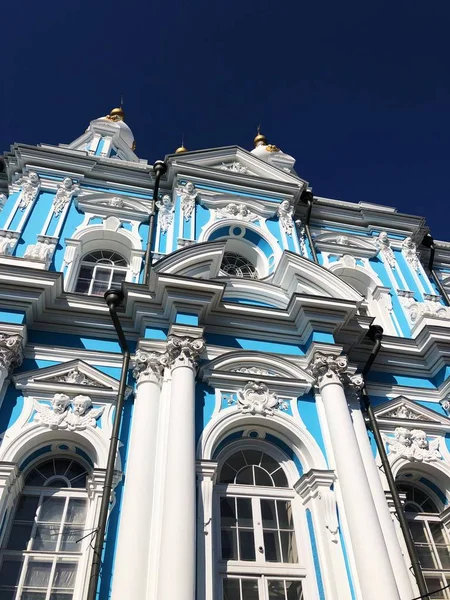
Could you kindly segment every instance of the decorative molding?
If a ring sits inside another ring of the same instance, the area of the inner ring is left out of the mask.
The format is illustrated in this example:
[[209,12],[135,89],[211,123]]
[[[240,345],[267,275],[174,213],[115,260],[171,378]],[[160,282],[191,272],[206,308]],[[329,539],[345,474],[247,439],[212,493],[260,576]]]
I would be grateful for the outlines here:
[[230,171],[235,173],[246,174],[251,174],[247,168],[238,161],[234,161],[230,163],[224,163],[219,167],[215,167],[221,170],[223,170]]
[[266,384],[259,381],[249,381],[244,388],[237,391],[237,407],[240,412],[245,413],[264,415],[274,415],[274,410],[273,409],[278,407],[280,402],[276,394],[270,392],[268,387]]
[[346,382],[345,376],[348,365],[348,360],[346,356],[340,355],[342,356],[327,355],[317,352],[316,352],[311,363],[310,364],[309,371],[315,379],[320,389],[325,385],[332,383],[342,383]]
[[291,236],[293,228],[293,218],[294,208],[292,204],[289,200],[283,200],[279,206],[277,210],[277,215],[282,228],[287,235]]
[[383,417],[388,418],[404,419],[413,420],[422,420],[426,421],[427,420],[425,416],[409,408],[406,404],[403,403],[399,405],[394,409],[383,414]]
[[133,371],[133,375],[139,385],[145,381],[151,381],[156,383],[160,383],[163,375],[164,367],[169,363],[169,358],[167,354],[155,352],[146,352],[139,348],[136,351],[134,362],[135,362],[135,367]]
[[181,209],[185,220],[189,221],[193,213],[198,192],[192,182],[187,182],[185,185],[178,188],[178,192],[181,198]]
[[387,232],[383,230],[376,239],[376,245],[380,253],[385,261],[390,267],[394,269],[396,265],[396,261],[394,253],[391,247]]
[[414,293],[410,291],[399,290],[398,294],[402,307],[404,308],[411,325],[415,325],[424,318],[437,318],[446,320],[450,319],[450,308],[441,304],[441,296],[438,295],[424,294],[425,301],[419,302],[414,299]]
[[20,236],[19,232],[7,230],[0,229],[0,256],[11,256],[14,249]]
[[158,222],[160,229],[162,233],[166,233],[173,222],[174,216],[175,204],[173,200],[170,195],[166,194],[161,197],[161,200],[156,201],[156,205],[158,209]]
[[79,186],[74,184],[71,178],[65,177],[63,182],[57,185],[57,191],[53,203],[53,214],[57,217],[62,213],[67,205],[68,205],[74,194],[77,194],[80,190]]
[[450,414],[450,398],[446,398],[440,401],[440,404],[448,417]]
[[7,197],[4,193],[0,194],[0,213],[1,213],[5,205],[7,200]]
[[297,231],[300,246],[301,254],[304,257],[308,257],[308,254],[306,244],[306,232],[301,220],[297,219],[295,222],[295,226]]
[[252,222],[260,218],[256,214],[250,211],[246,204],[242,203],[229,203],[224,207],[218,208],[216,214],[218,219],[224,218],[233,219],[246,222]]
[[238,367],[230,369],[230,372],[242,373],[256,375],[275,376],[276,374],[272,371],[267,370],[267,369],[256,367],[250,366],[252,367]]
[[0,368],[2,368],[8,372],[16,367],[21,365],[23,360],[23,353],[22,346],[23,338],[19,335],[12,335],[4,333],[0,333]]
[[403,427],[397,427],[394,432],[395,438],[393,439],[383,434],[384,440],[388,444],[390,451],[389,455],[393,455],[396,458],[405,458],[411,461],[424,462],[430,462],[441,459],[442,457],[439,451],[439,437],[430,442],[427,440],[427,435],[423,430],[415,429],[410,430]]
[[417,246],[414,242],[411,237],[406,237],[402,244],[402,254],[407,262],[413,270],[418,271],[420,263],[419,258],[417,251]]
[[78,367],[77,367],[64,374],[56,377],[54,381],[66,383],[79,385],[83,385],[95,387],[101,387],[99,383],[80,371]]
[[[97,425],[96,421],[103,413],[104,407],[94,409],[92,406],[92,399],[88,396],[81,395],[75,396],[72,401],[69,396],[65,394],[57,393],[51,401],[51,407],[38,401],[35,399],[33,404],[36,411],[34,421],[53,430],[60,429],[68,429],[72,431],[83,430],[89,427],[95,428]],[[68,410],[72,405],[72,411]]]
[[320,505],[325,527],[329,533],[333,543],[338,543],[339,525],[337,514],[335,496],[331,487],[336,480],[336,476],[333,471],[323,471],[316,469],[311,469],[301,477],[294,487],[296,491],[302,499],[305,505],[312,500],[318,500]]
[[23,211],[30,206],[37,196],[39,192],[40,188],[40,179],[36,172],[31,171],[27,176],[24,176],[20,181],[16,182],[21,186],[22,190],[19,203],[18,208]]
[[29,260],[43,263],[46,269],[49,268],[57,243],[58,239],[50,236],[40,235],[39,234],[37,244],[31,244],[25,249],[24,258]]
[[175,335],[168,336],[167,349],[168,365],[172,368],[183,366],[193,368],[197,368],[197,360],[199,356],[205,349],[205,342],[203,338],[182,337]]

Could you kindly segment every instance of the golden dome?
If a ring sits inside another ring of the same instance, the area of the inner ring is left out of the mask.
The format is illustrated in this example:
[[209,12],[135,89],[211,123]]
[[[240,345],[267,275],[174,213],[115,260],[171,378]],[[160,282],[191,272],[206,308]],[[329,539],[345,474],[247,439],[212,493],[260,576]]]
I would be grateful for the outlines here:
[[256,147],[259,145],[267,145],[267,139],[263,134],[259,133],[259,129],[258,132],[258,133],[254,139],[254,146]]
[[107,116],[107,119],[115,122],[119,121],[123,121],[125,118],[125,114],[122,107],[117,107],[119,108],[113,108]]
[[176,154],[181,153],[187,152],[188,151],[187,148],[184,147],[184,145],[182,145],[176,149],[175,152]]

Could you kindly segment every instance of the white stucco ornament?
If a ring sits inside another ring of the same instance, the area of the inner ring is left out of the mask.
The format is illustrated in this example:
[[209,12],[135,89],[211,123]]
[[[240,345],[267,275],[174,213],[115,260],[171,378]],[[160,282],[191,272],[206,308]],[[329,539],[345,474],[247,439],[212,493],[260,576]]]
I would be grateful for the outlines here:
[[67,177],[57,187],[57,192],[53,204],[53,212],[56,217],[59,216],[70,201],[72,197],[75,193],[79,192],[80,188],[78,186],[74,185],[72,179]]
[[222,165],[220,169],[242,174],[246,174],[248,173],[248,169],[238,161],[234,161],[230,163],[222,163]]
[[266,384],[258,381],[249,381],[245,386],[245,387],[237,392],[237,407],[242,413],[246,413],[264,415],[274,415],[274,408],[278,407],[279,403],[279,400],[276,394],[270,392]]
[[419,270],[419,257],[417,251],[417,245],[413,241],[411,237],[406,237],[402,244],[402,254],[409,265],[415,270]]
[[395,268],[396,264],[396,261],[394,253],[391,247],[387,232],[381,231],[376,241],[376,245],[379,249],[380,253],[385,261],[391,268]]
[[35,244],[32,244],[27,247],[24,254],[24,258],[29,259],[27,260],[37,261],[45,263],[46,269],[50,265],[53,254],[56,247],[55,243],[52,243],[53,239],[51,238],[44,237]]
[[[103,413],[104,407],[93,409],[90,397],[82,395],[75,396],[72,401],[68,395],[59,393],[54,395],[51,401],[51,407],[34,399],[34,408],[36,412],[34,418],[34,422],[47,427],[53,430],[60,429],[68,429],[72,431],[79,430],[83,430],[89,427],[96,427],[96,421]],[[69,410],[72,404],[73,410]]]
[[393,410],[388,412],[383,415],[384,417],[401,419],[416,420],[428,420],[424,416],[415,411],[411,410],[410,408],[403,404],[401,404]]
[[19,183],[22,187],[22,191],[19,204],[19,209],[23,211],[33,202],[37,195],[39,191],[40,187],[40,179],[36,172],[30,172],[27,176],[23,177]]
[[423,302],[419,302],[414,299],[413,292],[403,291],[399,294],[400,302],[404,309],[411,324],[414,325],[423,318],[431,318],[450,319],[450,308],[441,304],[441,297],[439,296],[427,294],[424,295],[425,300]]
[[7,372],[11,369],[22,364],[23,357],[22,344],[23,339],[21,335],[0,333],[0,367],[6,370]]
[[2,212],[3,208],[6,203],[7,199],[7,197],[4,193],[0,194],[0,213]]
[[197,365],[197,360],[205,348],[205,342],[203,338],[182,337],[174,335],[168,337],[167,348],[167,357],[169,366],[173,368],[183,366],[193,368],[195,369]]
[[170,195],[166,194],[160,199],[156,203],[158,210],[158,222],[162,233],[166,233],[173,221],[174,217],[174,213],[175,205],[173,200]]
[[0,256],[10,256],[13,251],[17,241],[17,238],[12,231],[3,230],[2,234],[0,236]]
[[312,375],[316,380],[319,388],[321,388],[328,383],[342,383],[348,366],[348,360],[346,356],[323,355],[322,353],[316,352],[309,369]]
[[245,204],[241,203],[230,203],[224,207],[217,209],[217,218],[225,218],[238,220],[240,221],[251,222],[257,219],[258,217],[255,213],[251,212],[249,208]]
[[57,377],[57,381],[72,384],[89,386],[94,387],[101,387],[99,383],[90,378],[83,373],[77,368],[76,368],[64,374]]
[[293,225],[293,215],[294,209],[292,204],[287,200],[282,201],[277,210],[277,214],[279,218],[280,223],[283,229],[287,235],[292,235]]
[[188,181],[185,185],[180,187],[179,190],[181,201],[181,209],[185,220],[189,221],[193,213],[195,207],[195,203],[198,193],[193,183]]
[[390,454],[407,459],[411,461],[424,462],[430,462],[441,459],[441,455],[439,451],[439,437],[429,443],[426,433],[422,430],[416,429],[410,430],[403,427],[397,427],[394,432],[395,436],[394,440],[388,436],[383,436],[390,449]]
[[167,354],[155,352],[147,352],[139,348],[138,348],[136,352],[134,361],[135,365],[133,372],[133,375],[138,383],[141,383],[145,381],[152,381],[158,383],[160,383],[163,374],[164,368],[169,362],[169,358]]

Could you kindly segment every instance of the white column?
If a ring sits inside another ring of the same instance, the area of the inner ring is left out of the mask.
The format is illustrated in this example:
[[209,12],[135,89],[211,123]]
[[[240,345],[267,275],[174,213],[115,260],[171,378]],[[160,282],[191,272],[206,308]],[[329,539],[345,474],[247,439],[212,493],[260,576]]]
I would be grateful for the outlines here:
[[346,517],[360,586],[363,600],[398,600],[399,596],[394,575],[378,518],[352,422],[343,386],[347,364],[346,357],[326,356],[317,352],[311,365],[313,374],[316,378],[323,401],[336,467]]
[[164,495],[164,505],[159,570],[158,599],[195,600],[196,554],[196,488],[195,457],[195,387],[196,359],[205,346],[202,338],[169,336],[167,350],[171,360],[172,377]]
[[212,523],[213,497],[214,486],[218,463],[211,460],[197,461],[198,508],[197,525],[197,581],[196,600],[209,600],[213,598],[214,594],[214,588],[215,570],[213,554],[213,527]]
[[[400,595],[401,600],[410,600],[414,595],[406,564],[395,529],[391,514],[370,444],[364,419],[359,403],[357,390],[355,388],[355,394],[349,394],[349,404],[354,428],[374,502],[392,566]],[[363,382],[361,376],[355,376],[362,380],[355,382],[357,387],[362,386]]]
[[139,349],[136,351],[134,375],[137,380],[136,392],[125,473],[125,481],[112,588],[112,600],[122,600],[126,598],[146,599],[148,564],[149,558],[156,447],[161,378],[166,356],[155,352],[145,352]]

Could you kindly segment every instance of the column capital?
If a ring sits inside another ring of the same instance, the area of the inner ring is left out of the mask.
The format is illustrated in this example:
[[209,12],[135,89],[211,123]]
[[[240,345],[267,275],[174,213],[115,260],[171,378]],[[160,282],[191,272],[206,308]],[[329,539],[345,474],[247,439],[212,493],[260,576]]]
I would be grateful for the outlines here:
[[136,351],[134,362],[135,362],[135,367],[133,371],[133,374],[138,384],[148,381],[160,384],[164,368],[168,364],[169,360],[167,353],[152,352],[148,352],[138,348]]
[[214,484],[217,473],[218,462],[213,460],[196,460],[196,473],[198,481],[212,481]]
[[22,343],[23,339],[21,335],[15,334],[0,333],[0,368],[4,369],[8,372],[16,367],[21,365],[23,358]]
[[348,358],[344,355],[338,356],[316,352],[309,366],[309,371],[316,380],[316,382],[320,390],[326,385],[333,383],[336,384],[342,384],[346,381],[345,377],[348,365]]
[[181,337],[176,335],[169,335],[167,343],[167,352],[169,365],[173,369],[182,366],[195,369],[197,365],[197,360],[200,355],[205,350],[205,340],[200,337],[196,338],[185,336]]
[[325,526],[329,533],[333,542],[338,542],[339,523],[337,516],[335,496],[331,489],[331,487],[337,479],[334,471],[312,469],[304,474],[293,487],[302,499],[304,505],[313,500],[319,501],[319,507]]

